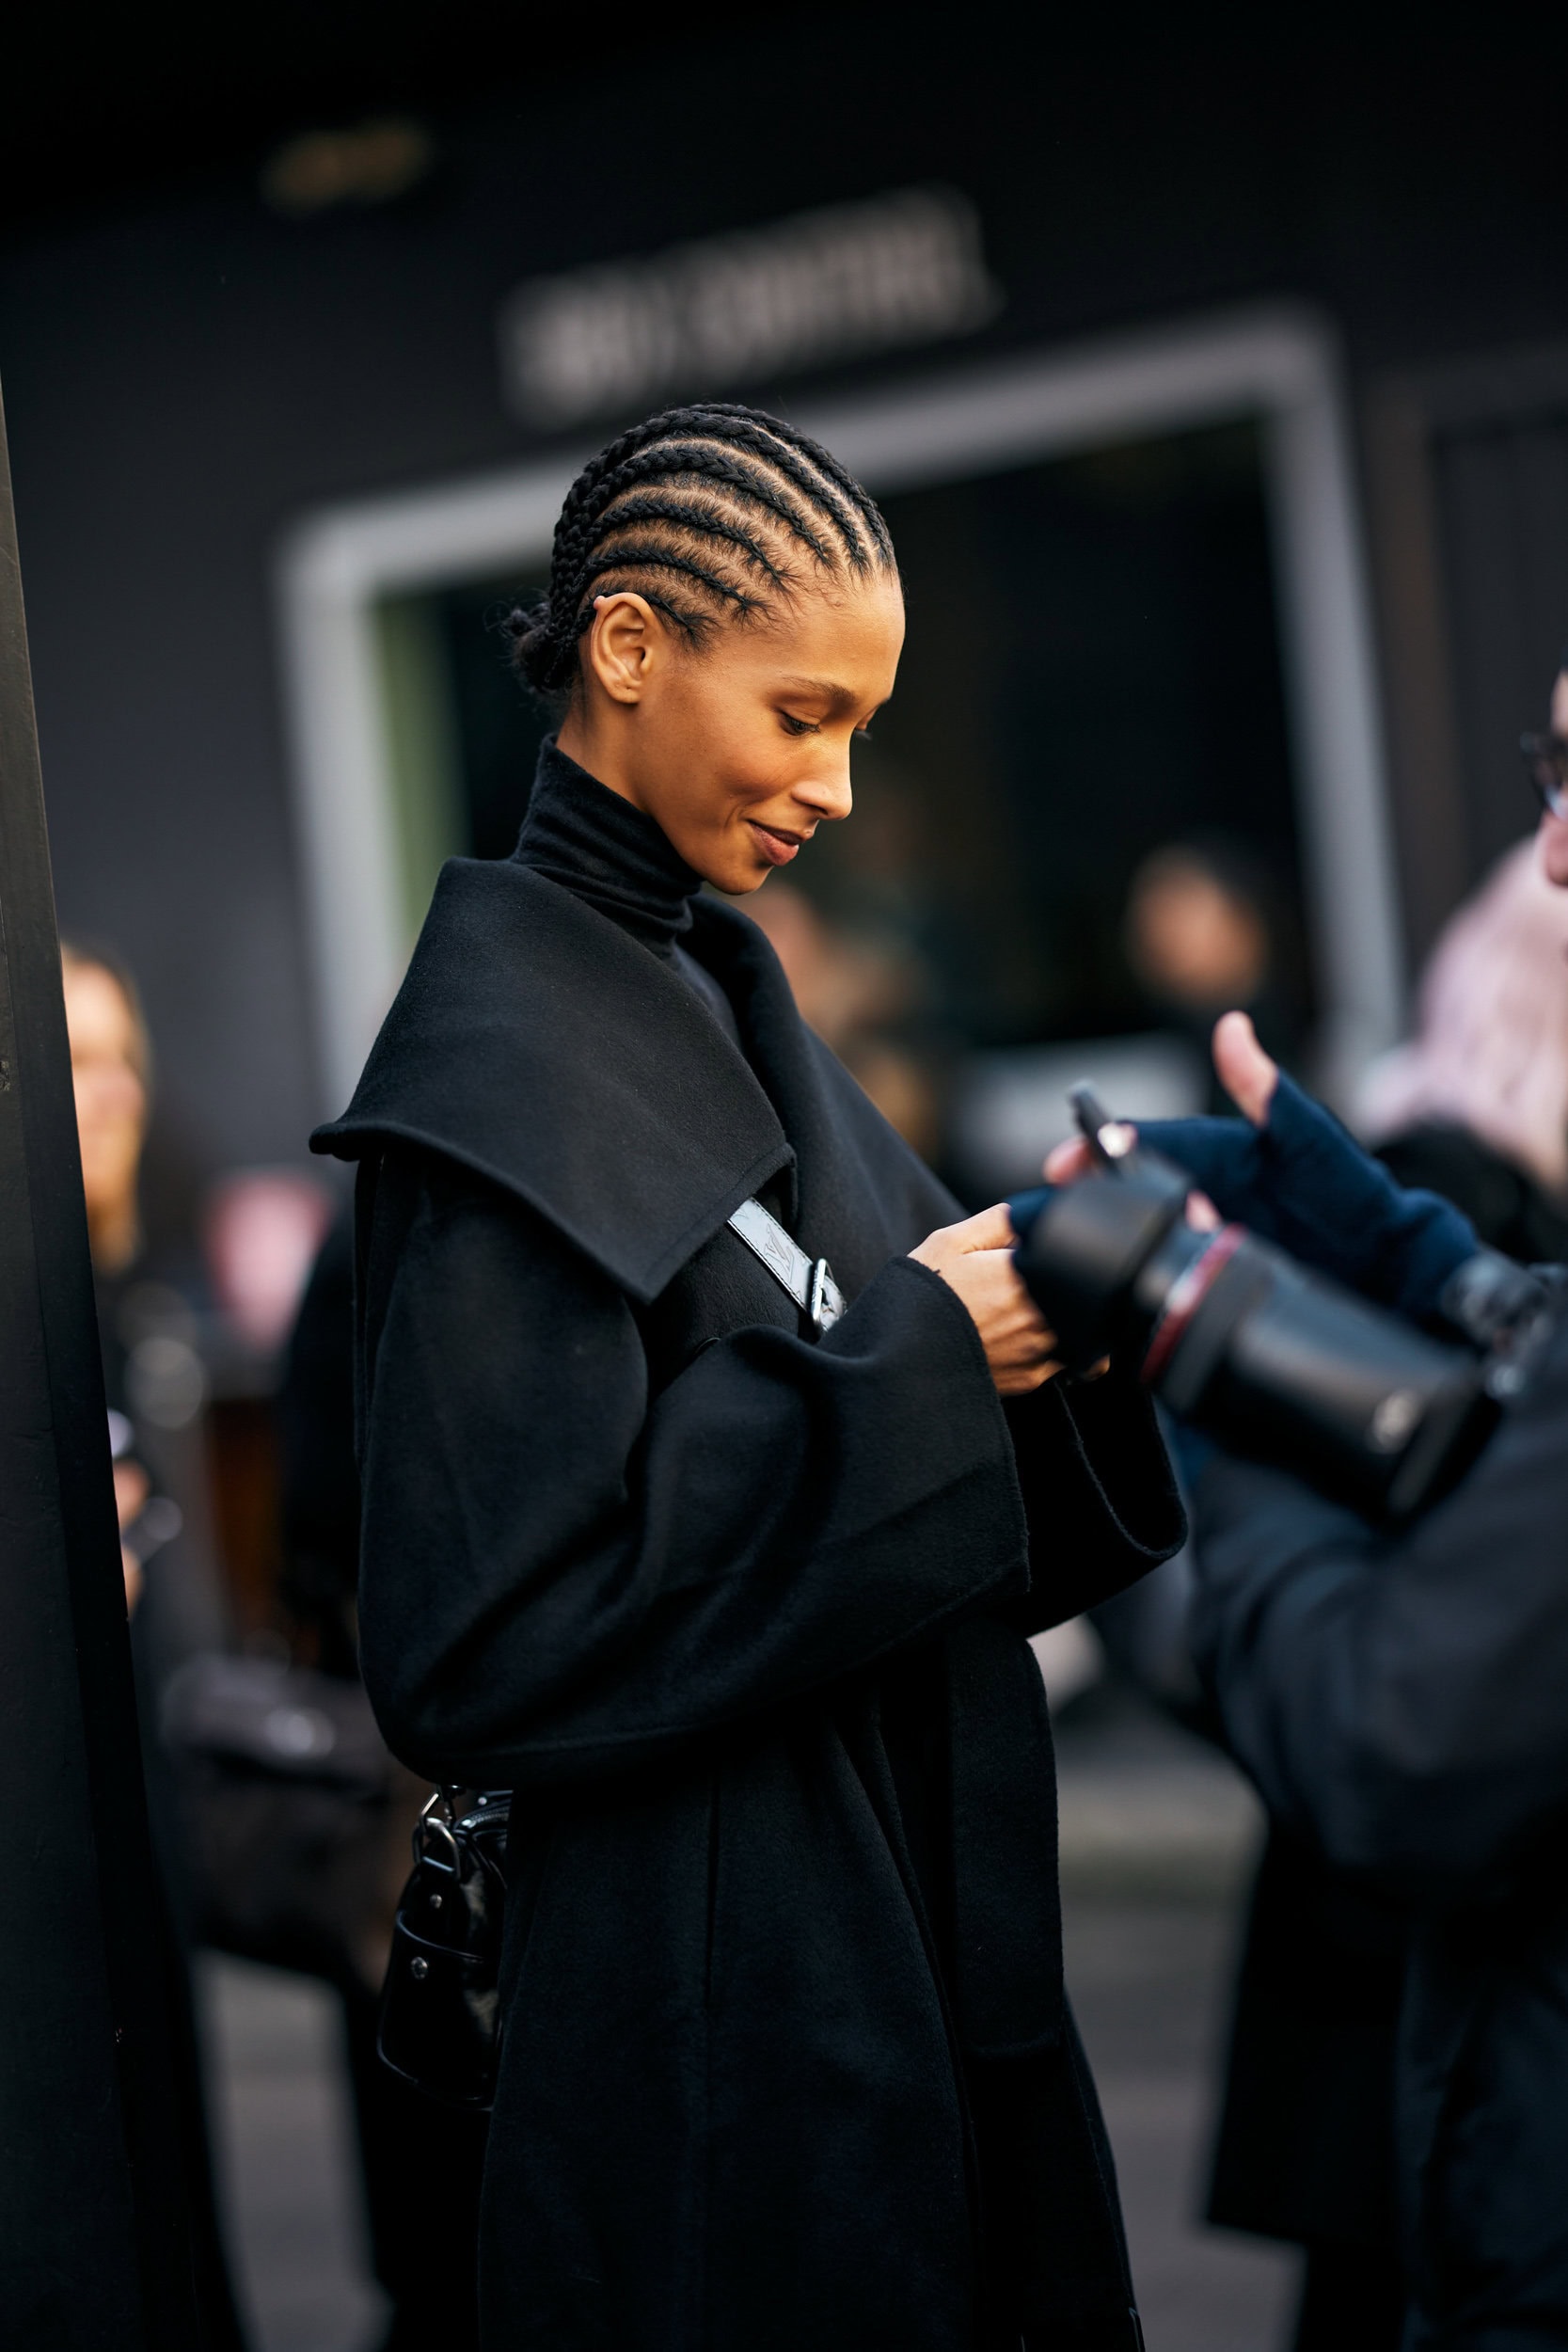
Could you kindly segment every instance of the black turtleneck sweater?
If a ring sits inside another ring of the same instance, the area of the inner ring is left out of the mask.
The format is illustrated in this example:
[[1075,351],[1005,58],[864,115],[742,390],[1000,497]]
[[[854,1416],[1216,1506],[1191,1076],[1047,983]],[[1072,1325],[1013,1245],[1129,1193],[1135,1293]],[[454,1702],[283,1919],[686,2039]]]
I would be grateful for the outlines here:
[[691,901],[703,880],[682,858],[655,821],[560,751],[552,736],[543,747],[515,858],[606,915],[661,960],[672,963],[705,1003],[733,1043],[742,1046],[736,1016],[725,991],[682,943],[692,923]]

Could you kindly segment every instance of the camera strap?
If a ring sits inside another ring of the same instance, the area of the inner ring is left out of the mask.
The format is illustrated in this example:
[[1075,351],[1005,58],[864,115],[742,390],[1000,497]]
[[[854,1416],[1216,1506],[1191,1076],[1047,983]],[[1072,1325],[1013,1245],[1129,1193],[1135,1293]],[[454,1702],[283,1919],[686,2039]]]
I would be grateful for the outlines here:
[[759,1200],[754,1198],[746,1200],[728,1218],[729,1225],[774,1276],[812,1323],[819,1338],[843,1315],[847,1304],[825,1258],[812,1259]]

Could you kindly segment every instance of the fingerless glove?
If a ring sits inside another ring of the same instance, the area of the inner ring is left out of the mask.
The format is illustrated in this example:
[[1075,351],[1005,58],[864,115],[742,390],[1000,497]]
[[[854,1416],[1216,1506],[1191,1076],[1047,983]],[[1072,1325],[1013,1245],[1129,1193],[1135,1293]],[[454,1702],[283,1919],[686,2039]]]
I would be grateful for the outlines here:
[[1434,1318],[1448,1279],[1481,1248],[1473,1227],[1456,1209],[1429,1191],[1402,1188],[1331,1114],[1281,1072],[1263,1128],[1239,1119],[1196,1118],[1137,1121],[1140,1143],[1180,1164],[1224,1216],[1369,1297],[1421,1323]]

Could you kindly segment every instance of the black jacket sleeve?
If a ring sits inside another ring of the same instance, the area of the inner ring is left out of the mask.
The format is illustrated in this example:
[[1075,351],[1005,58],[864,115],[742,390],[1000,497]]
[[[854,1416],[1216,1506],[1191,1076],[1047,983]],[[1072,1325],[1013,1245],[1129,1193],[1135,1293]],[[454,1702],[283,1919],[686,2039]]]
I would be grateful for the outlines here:
[[965,1609],[1026,1589],[1026,1532],[1006,1424],[970,1317],[942,1279],[907,1259],[887,1265],[819,1345],[755,1325],[710,1344],[651,1401],[639,1330],[625,1295],[544,1224],[505,1196],[434,1164],[390,1154],[382,1177],[363,1302],[361,1638],[365,1680],[390,1745],[433,1778],[510,1787],[600,1777],[840,1678]]
[[1126,1367],[1117,1366],[1099,1381],[1055,1381],[1006,1406],[1029,1529],[1032,1586],[1026,1597],[999,1611],[1020,1630],[1032,1635],[1107,1600],[1179,1550],[1188,1533],[1182,1505],[1148,1395]]
[[1484,1454],[1455,1493],[1407,1530],[1383,1534],[1280,1473],[1217,1456],[1199,1476],[1194,1503],[1198,1566],[1193,1640],[1236,1754],[1275,1814],[1311,1835],[1335,1862],[1392,1877],[1418,1896],[1449,1895],[1484,1879],[1568,1804],[1568,1328],[1559,1332],[1533,1389],[1512,1409]]

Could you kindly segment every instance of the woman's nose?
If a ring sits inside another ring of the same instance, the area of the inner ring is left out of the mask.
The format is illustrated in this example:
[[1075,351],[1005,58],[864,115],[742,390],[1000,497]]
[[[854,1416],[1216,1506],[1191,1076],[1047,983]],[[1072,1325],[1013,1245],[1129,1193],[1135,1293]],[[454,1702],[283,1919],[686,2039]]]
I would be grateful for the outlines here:
[[796,796],[820,821],[837,821],[848,817],[852,808],[852,793],[847,753],[844,756],[797,787]]

